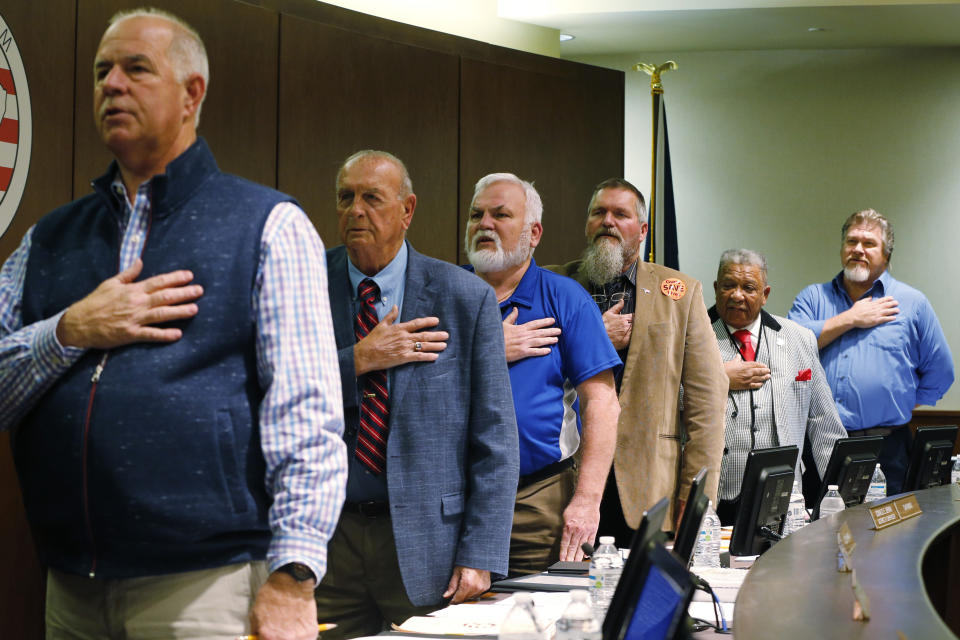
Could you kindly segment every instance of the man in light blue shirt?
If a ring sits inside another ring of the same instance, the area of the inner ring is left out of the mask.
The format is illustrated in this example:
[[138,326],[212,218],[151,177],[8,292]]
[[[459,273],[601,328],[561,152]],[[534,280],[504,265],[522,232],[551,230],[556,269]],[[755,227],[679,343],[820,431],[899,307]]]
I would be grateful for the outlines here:
[[887,270],[894,245],[894,234],[889,221],[874,209],[853,213],[843,224],[841,258],[844,270],[830,282],[808,286],[796,297],[788,317],[813,331],[818,338],[821,360],[836,401],[841,420],[851,436],[885,435],[886,439],[879,461],[886,477],[889,496],[901,492],[912,439],[908,426],[915,406],[935,404],[950,387],[954,379],[952,355],[932,306],[921,292],[894,279]]

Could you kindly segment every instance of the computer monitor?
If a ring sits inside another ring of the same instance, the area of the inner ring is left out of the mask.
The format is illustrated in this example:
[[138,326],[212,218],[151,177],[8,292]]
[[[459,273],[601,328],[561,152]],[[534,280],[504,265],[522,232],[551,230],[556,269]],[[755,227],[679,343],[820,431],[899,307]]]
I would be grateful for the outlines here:
[[904,492],[929,488],[950,483],[951,467],[950,463],[959,428],[955,426],[922,426],[917,428],[911,448],[910,460],[903,488]]
[[847,507],[861,503],[869,489],[870,482],[884,441],[884,436],[872,436],[868,437],[843,438],[836,441],[813,506],[812,519],[819,519],[819,505],[826,493],[829,485],[837,485]]
[[[621,573],[621,583],[624,576],[635,574],[638,566],[642,564],[646,547],[649,542],[654,541],[662,542],[666,535],[662,531],[669,502],[667,498],[663,498],[645,512],[631,542],[630,551]],[[607,632],[608,620],[621,617],[623,609],[627,606],[629,598],[628,589],[620,590],[618,581],[618,586],[613,595],[602,625],[603,631]]]
[[709,501],[703,492],[707,473],[707,468],[703,467],[696,475],[692,481],[684,512],[677,530],[672,551],[684,565],[688,566],[695,547],[703,518],[708,506]]
[[695,587],[692,577],[684,565],[657,541],[651,540],[642,548],[635,551],[640,562],[635,563],[631,571],[622,574],[616,593],[623,593],[627,603],[620,611],[612,614],[608,612],[602,638],[606,640],[675,640],[683,635],[685,618]]
[[799,451],[797,445],[764,449],[756,449],[749,452],[746,463],[739,504],[730,543],[730,555],[735,556],[758,555],[770,547],[772,541],[778,540],[789,505],[794,476],[794,471]]

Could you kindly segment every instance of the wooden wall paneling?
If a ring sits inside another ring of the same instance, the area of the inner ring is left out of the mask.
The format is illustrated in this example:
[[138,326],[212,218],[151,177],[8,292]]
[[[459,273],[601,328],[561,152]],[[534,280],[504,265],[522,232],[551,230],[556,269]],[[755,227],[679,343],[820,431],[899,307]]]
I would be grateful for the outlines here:
[[463,58],[461,68],[460,224],[462,230],[476,181],[490,172],[509,171],[534,183],[544,203],[544,237],[535,254],[539,264],[551,264],[573,260],[584,249],[583,231],[589,197],[595,185],[604,178],[623,175],[623,73],[527,55],[525,60],[517,52],[504,53],[505,63],[492,56],[486,59]]
[[[41,3],[34,0],[4,0],[0,11],[16,42],[23,63],[30,95],[32,120],[32,149],[26,187],[16,214],[0,241],[0,260],[4,260],[19,244],[25,231],[46,212],[70,199],[71,191],[72,136],[74,89],[73,81],[76,9],[75,0],[51,0]],[[9,434],[0,435],[0,564],[0,621],[3,637],[31,640],[43,638],[43,616],[44,586],[43,577],[23,508],[20,490],[10,451]]]
[[72,138],[74,90],[73,82],[75,38],[76,0],[52,0],[42,3],[26,0],[3,0],[0,12],[9,26],[17,43],[24,66],[31,99],[33,130],[31,160],[26,187],[16,215],[0,241],[0,259],[4,260],[18,245],[27,229],[48,211],[70,200],[71,192]]
[[[960,425],[960,411],[931,409],[914,410],[909,426],[914,435],[918,426],[939,426]],[[960,455],[960,437],[958,437],[954,445],[953,455]]]
[[368,148],[387,150],[405,161],[419,201],[408,236],[418,251],[452,262],[457,258],[458,62],[456,56],[373,37],[289,15],[282,15],[279,118],[279,188],[297,197],[317,227],[327,248],[340,244],[335,210],[334,185],[339,164],[352,152]]
[[[210,85],[201,115],[199,133],[207,140],[222,170],[271,186],[276,186],[276,133],[278,16],[275,11],[228,0],[157,0],[149,4],[179,15],[196,29],[204,41],[210,64]],[[94,125],[92,112],[93,62],[100,39],[109,19],[116,11],[134,6],[125,0],[79,0],[76,72],[76,160],[73,177],[75,198],[90,192],[90,180],[102,174],[112,158],[100,139]]]

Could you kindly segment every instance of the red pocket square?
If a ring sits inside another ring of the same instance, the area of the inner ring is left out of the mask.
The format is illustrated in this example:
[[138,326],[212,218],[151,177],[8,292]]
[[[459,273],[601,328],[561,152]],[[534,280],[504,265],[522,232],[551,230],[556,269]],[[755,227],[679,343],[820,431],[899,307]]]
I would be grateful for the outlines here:
[[810,381],[812,378],[812,371],[810,368],[799,371],[795,379],[797,381]]

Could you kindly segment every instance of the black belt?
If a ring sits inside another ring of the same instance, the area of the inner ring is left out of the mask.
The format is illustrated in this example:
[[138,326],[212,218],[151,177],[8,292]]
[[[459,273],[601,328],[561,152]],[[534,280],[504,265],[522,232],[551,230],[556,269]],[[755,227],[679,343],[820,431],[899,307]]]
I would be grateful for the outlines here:
[[546,466],[530,474],[520,476],[518,483],[518,490],[545,479],[558,474],[563,471],[573,466],[573,457],[569,457],[565,459]]
[[376,501],[354,502],[346,501],[343,505],[343,512],[359,514],[368,518],[375,518],[386,515],[390,516],[389,503],[385,501],[381,502]]
[[908,426],[908,424],[902,424],[904,425],[885,426],[881,426],[864,429],[853,431],[849,433],[850,437],[882,436],[886,436],[894,431],[902,428]]

